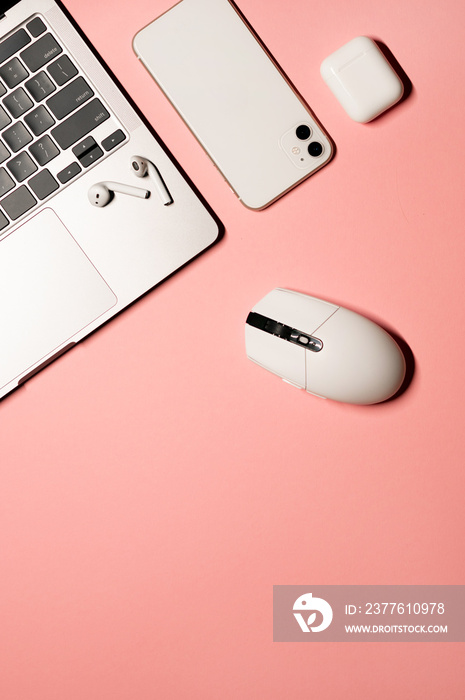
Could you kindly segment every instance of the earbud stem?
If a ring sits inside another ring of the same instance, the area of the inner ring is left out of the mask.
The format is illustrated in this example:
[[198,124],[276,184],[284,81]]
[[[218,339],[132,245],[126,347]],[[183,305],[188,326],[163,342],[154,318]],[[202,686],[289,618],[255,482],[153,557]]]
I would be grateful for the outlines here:
[[152,180],[163,204],[167,206],[173,203],[173,200],[157,168],[152,163],[148,163],[148,170]]
[[133,196],[141,198],[146,199],[150,196],[150,191],[140,188],[120,183],[112,182],[104,182],[105,186],[112,191]]

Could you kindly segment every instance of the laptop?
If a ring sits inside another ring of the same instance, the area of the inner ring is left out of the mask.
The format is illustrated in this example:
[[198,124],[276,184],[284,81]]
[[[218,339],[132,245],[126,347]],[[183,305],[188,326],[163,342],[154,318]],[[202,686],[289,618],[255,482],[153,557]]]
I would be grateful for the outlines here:
[[[214,243],[219,238],[221,226],[214,214],[146,124],[55,0],[11,0],[1,5],[0,16],[0,399]],[[132,162],[135,155],[154,165],[146,177],[138,177]],[[95,184],[98,192],[108,195],[108,202],[95,197]],[[170,197],[161,197],[160,184]]]

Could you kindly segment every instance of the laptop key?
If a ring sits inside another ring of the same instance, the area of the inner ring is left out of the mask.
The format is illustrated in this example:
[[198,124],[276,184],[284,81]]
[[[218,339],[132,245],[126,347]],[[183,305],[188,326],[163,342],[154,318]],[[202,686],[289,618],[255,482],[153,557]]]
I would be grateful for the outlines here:
[[83,167],[86,168],[93,164],[96,161],[103,156],[103,152],[101,148],[97,146],[79,159]]
[[67,56],[61,57],[53,63],[49,65],[47,69],[50,74],[58,86],[62,86],[77,74],[78,70]]
[[13,153],[20,151],[23,147],[32,141],[32,137],[30,133],[22,123],[18,122],[11,126],[2,133],[2,136],[7,145]]
[[13,58],[2,66],[0,69],[0,75],[7,86],[11,89],[15,87],[30,75],[18,58]]
[[21,183],[37,171],[37,167],[27,152],[24,151],[17,155],[7,163],[7,167],[18,182]]
[[8,219],[5,216],[1,211],[0,214],[0,231],[4,229],[9,223]]
[[86,102],[95,94],[87,83],[82,77],[78,77],[46,102],[47,106],[57,119],[61,119],[65,117],[85,102]]
[[93,99],[78,111],[55,127],[51,132],[52,136],[63,150],[68,148],[86,135],[93,129],[110,117],[110,115],[99,99]]
[[47,134],[29,147],[30,152],[40,166],[43,166],[49,162],[59,154],[60,152],[52,140]]
[[80,167],[78,163],[74,162],[69,165],[69,166],[58,173],[57,176],[58,179],[62,184],[66,184],[68,182],[81,172],[82,168]]
[[0,168],[0,197],[1,197],[14,188],[15,184],[13,180],[4,168]]
[[6,61],[32,41],[31,38],[24,29],[20,29],[1,43],[0,44],[0,63]]
[[102,146],[107,152],[111,150],[125,140],[126,137],[124,133],[121,129],[119,129],[113,133],[102,141]]
[[16,220],[30,209],[36,205],[37,201],[25,185],[23,185],[1,200],[0,204],[11,220]]
[[26,93],[23,88],[18,88],[4,99],[3,103],[14,119],[18,118],[32,107],[33,103]]
[[11,119],[3,107],[0,106],[0,130],[4,128],[9,124],[11,123]]
[[22,52],[20,57],[32,73],[35,72],[48,63],[62,52],[62,48],[56,41],[51,34],[48,33]]
[[89,136],[73,148],[72,151],[75,156],[80,159],[83,155],[97,146],[95,139],[91,136]]
[[7,91],[5,87],[1,81],[0,82],[0,97],[4,95]]
[[39,136],[55,124],[55,121],[46,108],[42,104],[25,116],[24,120],[35,136]]
[[95,140],[92,136],[89,136],[72,149],[74,155],[78,158],[81,165],[86,168],[93,164],[97,160],[103,156],[103,151],[97,144]]
[[10,153],[4,144],[0,140],[0,163],[4,162],[8,157],[9,157]]
[[45,169],[33,177],[28,182],[28,184],[40,201],[44,199],[58,189],[59,185],[47,169]]
[[36,75],[25,83],[25,87],[36,102],[40,102],[57,89],[45,72],[42,71]]
[[26,29],[27,28],[34,38],[36,38],[42,34],[46,31],[46,26],[42,20],[38,17],[36,17],[26,25]]

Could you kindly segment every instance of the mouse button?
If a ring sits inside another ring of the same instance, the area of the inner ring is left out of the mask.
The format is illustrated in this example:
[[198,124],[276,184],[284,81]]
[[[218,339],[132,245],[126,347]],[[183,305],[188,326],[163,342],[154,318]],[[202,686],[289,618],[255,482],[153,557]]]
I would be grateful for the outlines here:
[[245,336],[247,357],[262,367],[301,388],[305,388],[306,381],[305,376],[305,349],[246,324]]
[[371,404],[386,400],[396,392],[402,383],[405,372],[405,361],[399,348],[389,334],[372,321],[354,312],[341,308],[318,329],[318,335],[323,343],[323,351],[307,356],[307,391],[323,395],[338,401],[357,404]]
[[283,323],[311,335],[311,334],[340,307],[307,295],[281,288],[276,288],[257,303],[252,310],[278,322]]

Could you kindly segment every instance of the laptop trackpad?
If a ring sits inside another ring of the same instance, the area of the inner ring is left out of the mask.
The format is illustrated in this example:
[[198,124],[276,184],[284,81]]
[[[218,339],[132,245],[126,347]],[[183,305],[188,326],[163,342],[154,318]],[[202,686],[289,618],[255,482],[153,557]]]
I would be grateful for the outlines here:
[[45,209],[0,242],[0,387],[25,374],[27,370],[64,344],[85,327],[117,303],[116,297],[63,224],[51,209]]

